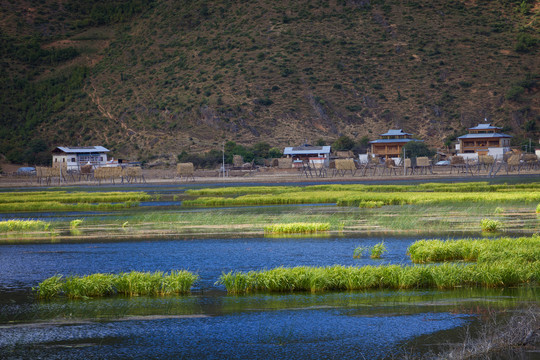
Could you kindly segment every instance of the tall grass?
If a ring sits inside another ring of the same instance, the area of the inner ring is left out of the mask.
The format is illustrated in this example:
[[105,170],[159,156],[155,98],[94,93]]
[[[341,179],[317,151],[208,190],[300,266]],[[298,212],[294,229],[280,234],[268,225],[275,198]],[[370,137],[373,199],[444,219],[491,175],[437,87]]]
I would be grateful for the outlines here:
[[540,236],[535,235],[531,237],[512,238],[484,239],[474,240],[470,239],[452,240],[443,241],[439,240],[418,240],[408,247],[408,252],[413,263],[427,263],[451,261],[460,261],[486,263],[500,261],[512,261],[517,264],[523,262],[535,262],[540,263]]
[[330,223],[287,223],[285,224],[275,224],[269,225],[264,227],[264,232],[270,234],[279,234],[300,233],[313,233],[321,231],[326,231],[330,230]]
[[373,259],[379,259],[384,253],[388,252],[384,242],[380,242],[373,246],[370,251],[371,253],[370,257]]
[[238,294],[256,292],[285,292],[306,291],[310,292],[376,289],[393,289],[432,288],[447,289],[464,286],[471,287],[504,287],[530,283],[537,283],[540,278],[540,266],[536,263],[531,263],[521,266],[517,266],[513,263],[500,261],[495,263],[480,265],[474,264],[468,265],[447,263],[436,266],[424,265],[408,266],[390,265],[378,266],[348,267],[337,265],[326,267],[297,267],[289,268],[281,267],[269,270],[244,272],[235,272],[223,273],[216,284],[225,286],[228,292],[232,294]]
[[83,210],[112,210],[123,209],[138,206],[140,201],[150,199],[150,195],[143,192],[107,192],[93,193],[79,192],[69,193],[65,191],[50,191],[46,192],[28,192],[0,193],[0,212],[31,211],[58,210],[62,211]]
[[462,184],[425,184],[412,186],[408,185],[324,185],[301,187],[264,187],[230,188],[195,190],[188,191],[189,194],[199,196],[198,198],[185,200],[182,206],[225,206],[248,205],[293,204],[334,203],[341,206],[356,206],[369,208],[387,205],[438,204],[467,203],[533,202],[540,201],[540,185],[536,183],[517,186],[488,185],[487,183],[466,183]]
[[501,221],[484,218],[485,219],[482,219],[480,224],[481,226],[482,231],[489,232],[495,232],[501,229],[503,225]]
[[80,224],[83,223],[83,220],[79,219],[75,219],[75,220],[70,221],[70,229],[75,230],[73,229],[77,229]]
[[8,220],[6,221],[0,221],[0,233],[15,232],[38,231],[45,231],[49,229],[50,223],[40,220]]
[[114,274],[101,274],[101,273],[78,277],[74,276],[64,278],[60,275],[56,275],[41,282],[34,290],[38,298],[47,299],[53,298],[59,296],[65,296],[73,299],[110,296],[117,294],[129,296],[133,296],[183,294],[189,293],[194,282],[198,279],[198,275],[192,273],[184,270],[173,271],[169,274],[161,272],[140,272],[134,271],[126,273]]

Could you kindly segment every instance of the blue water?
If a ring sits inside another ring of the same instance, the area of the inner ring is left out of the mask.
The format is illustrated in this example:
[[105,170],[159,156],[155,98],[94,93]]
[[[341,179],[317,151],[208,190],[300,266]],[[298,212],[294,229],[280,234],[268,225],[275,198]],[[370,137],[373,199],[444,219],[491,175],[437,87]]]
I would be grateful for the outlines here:
[[[222,272],[269,269],[279,266],[371,265],[385,263],[410,264],[405,250],[416,238],[309,238],[277,238],[172,240],[119,242],[0,245],[0,358],[85,359],[166,359],[175,358],[198,359],[376,359],[401,351],[403,344],[421,335],[433,335],[434,343],[442,341],[434,335],[438,332],[461,328],[475,320],[466,310],[487,302],[525,298],[537,299],[538,291],[533,288],[524,294],[515,289],[501,291],[497,289],[477,293],[428,290],[273,294],[227,295],[224,288],[214,284]],[[200,275],[191,295],[160,297],[121,297],[81,300],[58,299],[46,301],[35,300],[31,288],[54,274],[81,275],[99,272],[146,271],[169,271],[173,269],[187,269]],[[366,257],[358,260],[351,258],[355,246],[371,246],[384,240],[389,252],[379,261]]]
[[406,250],[413,240],[409,239],[384,239],[388,252],[382,260],[371,260],[367,254],[363,259],[352,259],[353,252],[356,246],[372,246],[383,240],[379,238],[249,238],[241,239],[156,240],[152,241],[69,244],[64,243],[52,244],[10,245],[0,246],[0,289],[30,288],[47,278],[56,274],[71,275],[84,275],[100,272],[113,273],[129,271],[165,271],[185,269],[197,273],[201,278],[195,289],[207,290],[215,287],[215,283],[222,272],[260,270],[283,266],[296,266],[365,265],[369,264],[400,263],[410,264],[410,260],[406,255]]

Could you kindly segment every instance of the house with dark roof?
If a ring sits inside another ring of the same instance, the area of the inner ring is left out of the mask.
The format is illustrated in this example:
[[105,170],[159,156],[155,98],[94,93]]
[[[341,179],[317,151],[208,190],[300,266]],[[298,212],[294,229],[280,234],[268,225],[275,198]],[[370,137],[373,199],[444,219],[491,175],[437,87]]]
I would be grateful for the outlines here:
[[69,147],[59,146],[52,151],[53,161],[53,166],[57,165],[60,163],[66,163],[67,170],[80,170],[81,166],[90,164],[94,168],[104,166],[107,164],[107,154],[109,150],[101,146],[75,147]]
[[402,149],[408,142],[413,141],[422,141],[411,138],[413,135],[405,132],[401,129],[392,129],[387,132],[383,134],[380,134],[380,139],[368,142],[371,146],[371,153],[376,156],[382,157],[386,159],[391,158],[396,158],[401,157],[402,153]]
[[313,146],[306,144],[301,146],[295,147],[285,147],[283,154],[288,158],[292,158],[293,166],[300,166],[304,162],[308,162],[311,164],[327,166],[329,165],[330,156],[331,150],[331,146]]
[[466,153],[476,153],[479,155],[488,155],[503,153],[510,151],[510,142],[511,136],[506,134],[500,133],[499,132],[502,128],[494,126],[488,123],[484,123],[468,129],[470,133],[459,137],[458,136],[459,144],[459,153],[465,154]]

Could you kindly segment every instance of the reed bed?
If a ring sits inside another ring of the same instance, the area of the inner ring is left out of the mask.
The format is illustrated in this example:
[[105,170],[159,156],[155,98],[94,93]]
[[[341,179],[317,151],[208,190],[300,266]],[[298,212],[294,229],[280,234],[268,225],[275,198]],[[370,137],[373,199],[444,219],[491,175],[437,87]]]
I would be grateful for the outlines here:
[[6,221],[0,221],[0,233],[15,232],[38,231],[45,231],[49,230],[50,223],[40,220],[8,220]]
[[48,299],[60,296],[64,296],[73,299],[79,299],[110,296],[116,295],[135,296],[161,296],[175,294],[184,294],[189,293],[192,286],[198,278],[198,275],[192,273],[184,270],[173,271],[170,274],[162,272],[139,272],[135,271],[117,274],[103,274],[101,273],[84,276],[72,276],[64,278],[62,275],[56,275],[41,282],[34,290],[38,298],[44,299]]
[[390,265],[355,267],[349,267],[338,265],[327,267],[281,267],[269,270],[244,272],[235,272],[223,273],[216,284],[225,286],[228,292],[232,294],[239,294],[257,292],[290,292],[303,291],[307,292],[360,290],[371,289],[397,289],[428,288],[449,289],[457,287],[500,287],[515,286],[523,284],[536,284],[540,277],[540,267],[538,263],[531,263],[516,267],[514,263],[504,261],[487,264],[457,264],[447,263],[435,266],[429,265],[402,266],[398,265]]
[[314,191],[326,191],[333,192],[338,191],[371,192],[487,192],[540,191],[540,182],[536,183],[520,184],[490,184],[487,182],[466,182],[464,183],[427,183],[411,185],[377,185],[343,184],[317,185],[300,187],[288,186],[262,186],[240,187],[226,187],[216,188],[194,189],[186,190],[186,194],[197,196],[219,196],[245,194],[277,194],[301,191],[311,192]]
[[387,185],[319,185],[302,187],[276,186],[190,190],[185,193],[199,197],[195,199],[185,200],[182,206],[224,206],[294,204],[333,203],[343,206],[356,206],[370,208],[391,205],[434,204],[469,203],[532,202],[540,201],[540,183],[509,185],[491,185],[487,183],[460,183],[456,184]]
[[139,206],[140,201],[151,199],[150,195],[143,192],[106,192],[94,193],[78,192],[70,193],[63,191],[46,191],[42,192],[28,192],[0,193],[0,212],[33,211],[43,211],[52,210],[65,211],[88,210],[119,210]]
[[94,204],[86,203],[72,203],[74,204],[55,202],[40,202],[10,203],[4,204],[0,203],[0,212],[39,211],[81,211],[88,210],[92,211],[99,210],[118,210],[137,207],[141,204],[137,201],[127,201],[120,203],[98,203]]
[[454,261],[478,262],[480,264],[507,260],[515,263],[516,265],[523,262],[530,263],[540,263],[540,236],[536,235],[530,237],[510,238],[488,239],[480,239],[474,240],[470,239],[450,240],[420,240],[415,242],[409,246],[408,250],[411,260],[415,263],[428,263]]
[[280,234],[303,233],[313,233],[330,230],[330,223],[287,223],[285,224],[276,224],[268,225],[264,227],[264,232],[270,234]]
[[44,191],[40,192],[18,192],[0,193],[0,204],[8,203],[31,202],[49,202],[72,203],[89,203],[112,202],[139,201],[147,200],[151,198],[151,196],[143,192],[75,192],[69,193],[65,191]]

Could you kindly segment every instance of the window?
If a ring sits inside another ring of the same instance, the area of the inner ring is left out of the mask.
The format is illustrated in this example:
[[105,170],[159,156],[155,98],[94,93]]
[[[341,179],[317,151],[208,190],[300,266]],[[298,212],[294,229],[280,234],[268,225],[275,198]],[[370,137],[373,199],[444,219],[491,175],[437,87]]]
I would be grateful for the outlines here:
[[71,158],[71,162],[76,162],[76,159],[75,158]]
[[98,158],[100,159],[100,162],[103,162],[103,157]]

